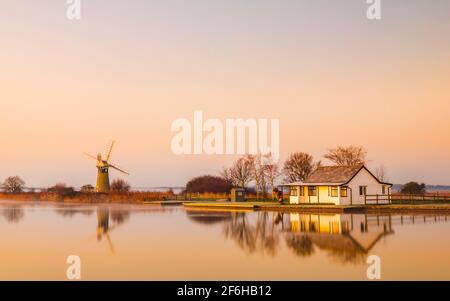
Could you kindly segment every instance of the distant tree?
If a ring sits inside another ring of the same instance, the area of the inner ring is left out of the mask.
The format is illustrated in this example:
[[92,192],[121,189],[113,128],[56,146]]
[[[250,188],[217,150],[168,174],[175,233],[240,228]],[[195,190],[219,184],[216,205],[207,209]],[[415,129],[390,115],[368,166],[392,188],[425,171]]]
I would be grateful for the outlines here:
[[25,183],[21,178],[17,176],[12,176],[14,177],[9,177],[5,179],[1,186],[4,191],[8,193],[19,193],[23,191],[25,184]]
[[315,163],[312,156],[306,153],[301,152],[297,152],[291,154],[288,159],[284,163],[283,168],[283,172],[285,179],[285,181],[290,182],[304,181],[317,167],[321,165],[320,161]]
[[423,183],[420,184],[416,182],[409,182],[405,184],[404,184],[401,190],[401,193],[410,194],[422,194],[426,193],[426,185]]
[[72,196],[76,194],[75,189],[72,187],[67,186],[65,183],[58,183],[51,187],[47,190],[47,191],[51,193],[54,193],[58,195],[63,197],[66,196]]
[[327,154],[324,155],[324,159],[325,158],[340,166],[353,166],[363,164],[365,164],[366,160],[366,152],[363,147],[359,146],[355,146],[351,145],[352,146],[344,147],[340,146],[333,149],[329,149]]
[[209,175],[205,175],[203,176],[197,177],[189,181],[186,185],[186,191],[189,193],[227,193],[231,190],[231,185],[228,181],[221,177]]
[[80,189],[81,192],[86,193],[90,193],[95,192],[95,188],[92,185],[89,184],[82,186]]
[[129,183],[122,179],[115,179],[111,184],[111,191],[119,193],[125,193],[129,192],[131,187],[130,187]]

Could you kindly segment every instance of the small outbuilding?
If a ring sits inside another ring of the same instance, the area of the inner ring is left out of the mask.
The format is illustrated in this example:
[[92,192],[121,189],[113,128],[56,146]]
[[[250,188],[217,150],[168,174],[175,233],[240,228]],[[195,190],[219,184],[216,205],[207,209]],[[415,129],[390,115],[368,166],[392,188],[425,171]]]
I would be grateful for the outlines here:
[[236,187],[233,187],[231,190],[231,202],[244,202],[245,200],[245,189]]

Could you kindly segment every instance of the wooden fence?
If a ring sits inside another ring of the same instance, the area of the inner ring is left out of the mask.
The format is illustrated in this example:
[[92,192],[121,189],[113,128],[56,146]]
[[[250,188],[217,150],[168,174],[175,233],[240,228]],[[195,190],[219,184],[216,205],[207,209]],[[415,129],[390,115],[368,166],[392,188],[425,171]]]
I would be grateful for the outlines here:
[[414,194],[405,194],[395,193],[397,194],[392,194],[392,199],[395,201],[399,201],[422,202],[445,202],[450,201],[450,195],[446,194],[438,193]]
[[364,201],[366,205],[373,204],[379,205],[380,204],[391,204],[392,202],[392,195],[388,194],[389,195],[381,195],[378,194],[374,195],[365,195],[364,197]]
[[372,204],[380,205],[383,204],[391,204],[394,202],[421,202],[425,203],[430,202],[428,203],[450,202],[450,195],[445,195],[437,193],[419,194],[408,194],[394,193],[396,194],[384,195],[377,194],[375,195],[365,195],[365,204],[369,205]]

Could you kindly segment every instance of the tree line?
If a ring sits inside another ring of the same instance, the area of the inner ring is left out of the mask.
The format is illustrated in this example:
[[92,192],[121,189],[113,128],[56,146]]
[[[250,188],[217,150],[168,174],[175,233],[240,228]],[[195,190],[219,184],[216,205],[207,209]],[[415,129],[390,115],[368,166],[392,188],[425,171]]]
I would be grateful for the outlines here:
[[[250,184],[253,184],[257,199],[267,197],[268,192],[275,193],[277,182],[281,177],[285,183],[304,181],[313,171],[322,165],[322,161],[315,161],[312,155],[304,152],[293,152],[282,165],[278,164],[270,153],[265,155],[260,154],[254,155],[246,155],[237,159],[230,167],[223,168],[220,172],[220,177],[209,175],[195,178],[187,183],[186,188],[187,192],[206,192],[204,187],[209,187],[209,192],[228,192],[231,187],[236,187],[248,189]],[[343,166],[352,166],[364,164],[366,161],[366,152],[363,147],[350,145],[346,147],[341,146],[330,149],[323,157],[336,165]],[[379,167],[380,172],[384,172],[384,168]]]
[[[230,167],[224,168],[219,172],[220,176],[207,175],[194,178],[186,184],[186,192],[195,193],[228,193],[233,186],[249,190],[249,184],[253,184],[257,199],[267,197],[268,193],[273,193],[280,178],[286,183],[303,181],[315,170],[323,164],[321,160],[316,161],[311,154],[303,152],[293,152],[282,165],[276,162],[271,154],[246,155],[235,160]],[[365,164],[367,152],[363,147],[351,145],[346,147],[340,146],[328,150],[322,157],[339,166],[352,166]],[[25,183],[18,175],[4,180],[0,187],[5,193],[21,193],[25,188]],[[402,187],[401,192],[411,194],[422,194],[426,192],[426,185],[413,182],[409,182]],[[131,189],[129,183],[122,179],[117,179],[111,182],[111,191],[117,193],[128,193]],[[75,193],[75,189],[63,183],[59,183],[47,189],[47,192],[54,192],[59,194],[68,195]],[[375,171],[377,177],[382,181],[386,181],[386,172],[384,166],[380,165]],[[91,185],[83,185],[79,191],[86,193],[95,192],[95,188]]]
[[[22,193],[26,188],[24,180],[18,176],[12,176],[7,178],[0,184],[0,188],[6,193]],[[46,189],[47,192],[54,193],[67,196],[69,195],[73,195],[77,192],[75,188],[68,185],[64,183],[58,183],[53,186]],[[129,183],[122,179],[116,179],[111,182],[111,191],[117,193],[127,193],[130,191],[131,187]],[[87,193],[91,193],[95,192],[95,187],[89,184],[81,187],[79,192]]]

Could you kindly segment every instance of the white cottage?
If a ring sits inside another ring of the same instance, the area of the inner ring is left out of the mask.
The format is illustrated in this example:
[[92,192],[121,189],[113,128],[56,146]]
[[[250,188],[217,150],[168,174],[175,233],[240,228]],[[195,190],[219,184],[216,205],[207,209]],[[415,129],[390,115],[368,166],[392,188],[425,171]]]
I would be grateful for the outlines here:
[[381,181],[363,165],[357,166],[324,166],[317,168],[304,182],[296,182],[285,185],[290,187],[290,204],[310,203],[323,204],[348,205],[356,205],[389,203],[392,184]]

